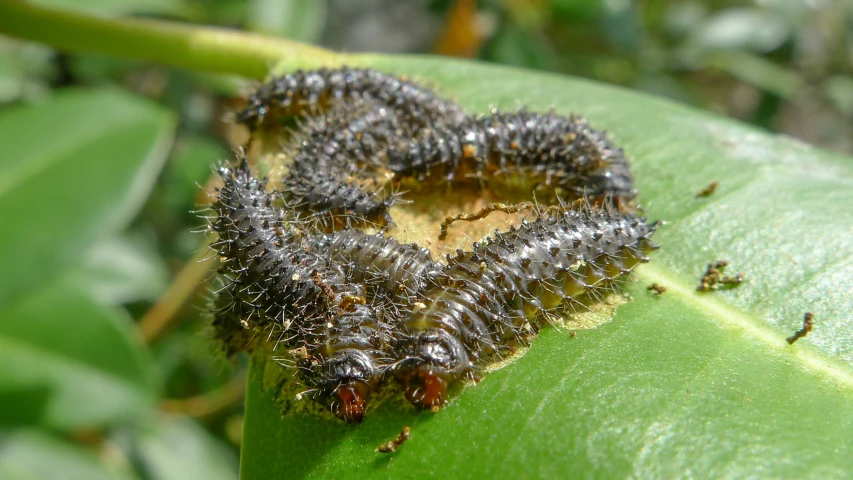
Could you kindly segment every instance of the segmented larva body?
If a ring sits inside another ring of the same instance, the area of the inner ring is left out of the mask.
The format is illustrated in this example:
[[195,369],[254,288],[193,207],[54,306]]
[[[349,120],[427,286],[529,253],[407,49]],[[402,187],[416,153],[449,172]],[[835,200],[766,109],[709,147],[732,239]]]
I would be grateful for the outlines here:
[[283,179],[282,193],[286,199],[288,207],[303,212],[305,220],[310,220],[320,230],[332,230],[345,226],[373,225],[380,226],[394,224],[388,210],[397,201],[394,195],[382,198],[379,193],[371,192],[354,180],[351,175],[338,171],[306,170],[297,173],[289,174]]
[[382,198],[365,188],[365,180],[372,167],[377,167],[379,153],[386,151],[388,143],[397,143],[404,135],[404,127],[399,121],[395,112],[388,107],[372,101],[359,101],[355,103],[336,103],[327,113],[308,118],[295,143],[288,147],[292,160],[287,174],[283,177],[281,191],[290,209],[312,215],[321,222],[334,223],[335,218],[343,218],[349,225],[364,223],[383,225],[392,223],[388,210],[394,203],[396,197],[392,195]]
[[330,263],[328,258],[307,249],[301,232],[283,222],[281,211],[273,207],[272,195],[266,192],[266,182],[253,177],[243,157],[236,168],[222,167],[219,171],[224,183],[212,208],[217,215],[210,227],[220,235],[211,246],[223,260],[222,274],[226,281],[214,320],[215,325],[244,323],[252,328],[281,333],[277,346],[292,349],[304,348],[307,355],[298,364],[305,385],[318,392],[317,399],[329,403],[337,416],[346,421],[360,421],[364,412],[364,398],[376,385],[387,366],[379,364],[390,341],[388,326],[384,323],[382,311],[366,304],[364,287],[350,283],[340,265]]
[[333,262],[341,264],[346,270],[351,282],[365,284],[369,301],[378,301],[388,305],[387,310],[411,307],[411,303],[417,299],[434,281],[441,273],[444,267],[441,263],[434,261],[428,249],[420,247],[416,244],[402,244],[394,238],[385,237],[382,233],[368,234],[358,230],[344,230],[328,235],[318,236],[316,248],[327,252]]
[[378,387],[393,359],[388,355],[393,342],[390,324],[386,323],[385,311],[379,305],[353,303],[342,315],[335,317],[333,322],[327,323],[321,331],[314,334],[311,342],[306,345],[308,356],[297,363],[303,380],[308,387],[317,392],[316,398],[329,405],[333,413],[340,419],[350,423],[359,423],[363,418],[369,398]]
[[[273,196],[266,192],[266,181],[254,178],[244,157],[236,168],[224,167],[218,169],[224,183],[212,208],[217,215],[210,228],[220,237],[211,245],[222,260],[222,274],[238,289],[233,292],[234,297],[246,299],[253,316],[242,320],[263,326],[271,322],[283,323],[298,317],[298,325],[313,325],[322,321],[332,314],[329,309],[338,299],[328,295],[313,277],[315,273],[322,275],[326,271],[328,262],[321,257],[307,251],[302,245],[300,233],[296,229],[284,227],[283,211],[273,207]],[[324,275],[323,282],[337,281],[334,275]]]
[[473,118],[454,124],[446,124],[420,130],[414,138],[397,146],[389,152],[389,168],[401,177],[410,176],[425,178],[435,171],[443,173],[449,181],[462,176],[471,176],[481,179],[499,174],[519,174],[539,180],[544,186],[555,185],[564,190],[570,200],[584,196],[595,199],[611,197],[617,200],[631,200],[636,194],[627,160],[622,149],[615,146],[605,132],[594,129],[581,117],[529,112],[524,109],[509,113],[494,110],[490,116]]
[[502,170],[515,169],[531,174],[544,175],[548,186],[553,183],[565,190],[574,192],[577,197],[586,196],[592,198],[609,197],[626,200],[632,199],[637,193],[629,170],[628,161],[623,150],[615,145],[605,131],[593,129],[584,118],[575,115],[563,116],[552,113],[542,114],[522,109],[511,113],[496,111],[484,120],[486,136]]
[[[254,262],[256,254],[254,248],[257,243],[270,240],[266,230],[274,230],[282,225],[281,212],[270,208],[271,199],[264,190],[265,185],[250,174],[243,162],[236,170],[226,167],[219,168],[219,172],[224,184],[217,192],[217,199],[210,209],[217,215],[209,221],[208,229],[218,233],[218,239],[212,243],[211,247],[222,261],[215,290],[216,296],[213,302],[213,325],[217,337],[223,341],[228,355],[233,354],[235,350],[248,348],[249,335],[245,334],[245,326],[265,323],[266,319],[261,319],[248,297],[252,283],[246,267]],[[259,236],[250,234],[259,225],[267,226]]]
[[547,316],[573,310],[585,297],[595,297],[614,287],[614,282],[629,273],[637,264],[647,261],[646,253],[657,247],[649,240],[656,226],[633,216],[594,209],[549,214],[503,233],[497,232],[482,243],[476,243],[470,252],[458,251],[457,256],[449,258],[444,274],[436,278],[435,286],[425,292],[421,301],[426,307],[414,311],[398,325],[395,374],[404,382],[406,398],[416,406],[423,408],[437,407],[445,402],[447,386],[467,376],[478,378],[478,369],[483,363],[520,344],[537,331],[541,323]]
[[408,132],[410,128],[400,120],[398,113],[388,106],[370,99],[350,102],[333,102],[324,111],[305,117],[295,135],[296,140],[286,147],[296,164],[301,159],[306,166],[320,167],[324,169],[338,169],[350,172],[357,172],[365,166],[376,166],[382,163],[376,158],[384,153],[390,143],[396,143],[410,136]]
[[[374,310],[383,314],[381,322],[348,323],[346,327],[327,332],[327,339],[334,339],[333,349],[350,348],[336,363],[326,362],[325,366],[303,362],[300,366],[309,370],[305,375],[319,375],[326,386],[342,382],[346,387],[338,390],[338,404],[332,402],[333,409],[340,411],[340,406],[347,406],[341,418],[347,421],[360,421],[370,398],[393,361],[391,351],[396,341],[396,326],[415,298],[424,292],[443,268],[442,264],[433,261],[429,251],[414,244],[400,244],[396,239],[349,229],[329,234],[318,234],[311,246],[312,251],[323,252],[346,272],[349,282],[365,286],[365,300]],[[351,378],[359,378],[359,382],[352,382]]]
[[435,122],[454,121],[465,117],[465,113],[454,102],[441,98],[432,91],[417,84],[396,76],[370,69],[343,67],[335,69],[322,69],[311,71],[300,71],[272,79],[250,95],[247,107],[236,115],[237,121],[255,129],[274,111],[284,114],[303,114],[307,109],[323,106],[333,101],[351,101],[357,99],[371,99],[385,104],[403,115],[405,121],[412,125],[423,125]]

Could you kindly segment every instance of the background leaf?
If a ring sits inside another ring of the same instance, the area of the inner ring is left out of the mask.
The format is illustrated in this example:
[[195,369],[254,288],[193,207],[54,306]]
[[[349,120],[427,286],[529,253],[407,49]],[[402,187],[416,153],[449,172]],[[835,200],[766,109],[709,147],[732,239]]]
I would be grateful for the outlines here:
[[23,298],[12,307],[4,310],[0,330],[0,363],[5,366],[0,372],[0,404],[5,405],[0,414],[0,425],[37,425],[61,429],[76,429],[125,420],[151,408],[157,391],[152,362],[133,328],[131,320],[125,311],[103,307],[78,290],[60,283]]
[[131,476],[105,466],[95,454],[80,446],[65,442],[48,434],[35,430],[24,429],[11,432],[0,433],[0,475],[6,480],[22,480],[52,478],[61,478],[65,480],[129,480]]
[[[174,120],[165,110],[115,90],[67,91],[41,103],[8,110],[0,118],[0,134],[10,153],[0,160],[0,214],[7,230],[0,241],[4,254],[4,274],[0,279],[0,354],[4,368],[0,374],[0,400],[5,405],[0,420],[5,425],[36,425],[65,430],[108,424],[139,414],[152,406],[157,389],[152,365],[126,312],[105,307],[95,302],[85,290],[99,291],[81,272],[61,275],[66,268],[81,262],[101,237],[126,225],[148,194],[170,146]],[[137,280],[147,272],[136,270]]]
[[775,49],[784,42],[788,35],[790,27],[782,16],[772,11],[750,8],[731,8],[716,15],[699,28],[690,40],[699,48],[708,49],[732,49],[739,48],[761,52]]
[[326,0],[251,0],[247,6],[247,17],[246,21],[248,29],[260,33],[288,38],[308,43],[315,43],[319,40],[325,26],[328,7]]
[[22,98],[36,97],[45,93],[48,87],[42,77],[49,75],[53,70],[50,64],[51,51],[47,48],[40,45],[21,42],[0,36],[0,104]]
[[3,275],[0,279],[0,310],[14,298],[45,283],[79,258],[95,240],[126,225],[147,196],[166,156],[174,127],[174,119],[167,111],[130,95],[113,90],[64,91],[45,102],[9,109],[0,116],[0,140],[6,149],[0,161],[0,216],[3,220],[4,235],[0,238],[0,251],[13,254],[4,255]]
[[[260,394],[260,365],[253,364],[246,416],[241,471],[242,478],[369,476],[450,476],[555,477],[743,477],[756,475],[793,478],[839,476],[853,468],[853,446],[844,440],[853,435],[853,317],[853,241],[853,161],[780,137],[772,137],[753,128],[658,99],[569,78],[447,60],[365,57],[365,63],[432,81],[471,110],[483,112],[491,106],[584,113],[596,127],[608,129],[634,159],[633,168],[648,217],[667,221],[654,238],[663,246],[638,273],[639,282],[627,288],[634,300],[618,308],[612,322],[572,337],[547,328],[522,358],[487,376],[435,415],[383,404],[358,427],[295,414],[282,417],[268,394]],[[733,271],[746,271],[749,281],[735,289],[704,294],[694,291],[707,262],[730,259]],[[412,426],[412,438],[393,456],[380,456],[373,449],[395,436],[404,425]],[[806,339],[791,347],[783,339],[799,328],[805,311],[815,312],[818,328]],[[713,180],[721,183],[713,197],[697,199],[694,194]],[[645,291],[644,285],[654,280],[670,290],[658,299]]]
[[155,424],[147,426],[135,439],[137,455],[144,466],[148,478],[155,480],[231,480],[237,476],[237,458],[225,445],[192,420],[179,417],[166,417]]
[[163,260],[142,235],[120,235],[105,239],[97,243],[86,253],[82,264],[64,276],[65,283],[80,286],[86,289],[94,299],[105,305],[118,305],[140,300],[156,300],[166,289],[169,279],[168,271]]

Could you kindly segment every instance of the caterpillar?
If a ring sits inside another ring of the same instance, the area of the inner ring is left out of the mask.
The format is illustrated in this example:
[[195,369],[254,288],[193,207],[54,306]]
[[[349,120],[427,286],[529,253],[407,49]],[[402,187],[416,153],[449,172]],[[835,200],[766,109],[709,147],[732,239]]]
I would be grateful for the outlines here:
[[372,101],[358,101],[354,103],[335,103],[326,114],[309,117],[294,143],[287,147],[292,159],[289,170],[282,180],[281,191],[287,202],[288,208],[311,216],[320,223],[328,223],[336,218],[343,218],[351,226],[367,223],[381,226],[393,224],[388,210],[395,202],[396,196],[392,194],[382,198],[366,189],[364,179],[375,176],[375,169],[379,163],[378,158],[390,143],[398,142],[404,135],[405,128],[392,110],[385,106]]
[[354,303],[347,311],[332,323],[328,323],[313,343],[306,345],[307,356],[299,361],[297,365],[303,380],[320,401],[329,404],[332,411],[339,419],[349,423],[362,422],[368,399],[378,386],[392,360],[386,354],[393,339],[389,326],[385,322],[382,310],[370,305]]
[[389,310],[395,307],[405,308],[410,306],[426,288],[434,283],[434,279],[440,274],[444,267],[441,263],[434,261],[428,249],[420,247],[415,243],[409,244],[402,244],[394,238],[388,238],[382,233],[368,234],[358,230],[350,229],[318,236],[314,247],[319,251],[326,251],[333,261],[342,265],[346,271],[351,282],[365,284],[369,301],[375,300],[383,302]]
[[396,203],[396,195],[390,195],[381,199],[379,193],[369,191],[357,183],[351,181],[351,176],[338,171],[312,171],[307,169],[287,175],[283,180],[282,192],[292,209],[304,212],[304,219],[314,221],[314,229],[327,230],[334,230],[343,226],[347,227],[365,225],[383,226],[395,224],[388,210]]
[[[314,118],[306,127],[304,140],[299,144],[291,172],[285,177],[284,184],[295,208],[321,215],[325,213],[382,225],[393,224],[388,211],[396,199],[393,195],[381,200],[352,178],[359,176],[358,168],[369,162],[372,166],[387,167],[399,178],[411,176],[424,180],[434,168],[445,170],[447,181],[453,181],[457,173],[479,177],[517,172],[542,180],[543,185],[557,184],[570,200],[586,196],[598,201],[608,198],[620,205],[636,195],[626,158],[622,150],[614,146],[605,133],[592,129],[581,117],[531,113],[523,109],[513,113],[494,112],[490,117],[472,118],[457,124],[440,125],[419,130],[417,137],[407,142],[406,130],[393,113],[375,103],[360,101],[353,105],[344,103],[332,108],[328,114]],[[384,149],[388,158],[381,159]]]
[[266,180],[255,178],[250,171],[246,158],[241,155],[235,168],[224,166],[218,170],[223,184],[212,207],[217,216],[209,227],[220,236],[211,247],[224,260],[221,276],[226,282],[213,320],[222,336],[233,335],[237,323],[245,324],[252,329],[281,330],[277,345],[290,349],[304,348],[306,355],[298,361],[298,368],[304,382],[320,401],[327,402],[338,417],[349,422],[360,422],[364,412],[364,399],[377,384],[387,366],[380,363],[391,339],[382,310],[366,303],[364,288],[349,282],[342,268],[307,248],[303,232],[286,222],[285,212],[273,206],[273,195],[266,192]]
[[384,152],[388,144],[397,142],[409,136],[410,127],[400,120],[398,113],[382,103],[369,99],[359,99],[351,102],[332,102],[325,110],[306,116],[299,129],[294,132],[295,141],[284,149],[297,165],[301,159],[306,166],[338,169],[353,173],[366,166],[377,166],[377,157]]
[[218,171],[224,185],[218,189],[216,202],[211,207],[216,216],[209,228],[218,234],[218,239],[210,245],[222,260],[221,274],[238,289],[230,292],[233,298],[258,298],[248,303],[254,318],[243,319],[262,325],[299,312],[301,316],[300,324],[310,324],[328,317],[327,305],[336,299],[325,296],[325,292],[313,280],[313,272],[323,272],[327,262],[319,256],[313,255],[300,245],[300,232],[294,228],[285,228],[284,212],[273,207],[273,196],[266,192],[266,181],[255,178],[250,172],[246,158],[242,156],[236,168],[223,166]]
[[487,176],[518,173],[539,180],[543,186],[555,185],[564,191],[570,201],[584,196],[594,199],[612,198],[616,203],[632,199],[636,194],[627,160],[622,149],[615,146],[605,132],[594,129],[583,118],[573,115],[567,117],[551,113],[545,114],[530,112],[523,109],[510,113],[494,110],[490,116],[470,117],[464,121],[452,124],[443,124],[420,130],[414,138],[389,150],[388,168],[399,177],[411,176],[422,180],[436,172],[442,172],[448,182],[468,175],[482,180]]
[[259,87],[249,96],[248,105],[236,115],[236,120],[252,129],[257,128],[274,112],[293,115],[303,114],[307,109],[324,106],[333,101],[351,101],[357,99],[372,99],[388,106],[403,115],[406,122],[412,125],[424,125],[436,122],[457,121],[467,116],[458,105],[451,101],[440,98],[432,91],[406,79],[371,69],[352,68],[344,66],[336,69],[321,69],[310,71],[299,70],[294,73],[275,78]]
[[639,263],[649,261],[645,254],[658,247],[649,240],[657,225],[639,218],[605,209],[589,207],[582,210],[568,210],[558,213],[547,213],[506,232],[496,232],[481,243],[475,243],[471,251],[458,250],[455,256],[448,256],[447,266],[431,288],[424,292],[420,301],[424,307],[412,311],[397,327],[394,374],[403,382],[406,398],[417,408],[436,408],[444,403],[448,386],[464,378],[479,379],[481,365],[526,342],[529,337],[537,332],[543,320],[556,313],[574,308],[586,298],[596,297],[626,275]]

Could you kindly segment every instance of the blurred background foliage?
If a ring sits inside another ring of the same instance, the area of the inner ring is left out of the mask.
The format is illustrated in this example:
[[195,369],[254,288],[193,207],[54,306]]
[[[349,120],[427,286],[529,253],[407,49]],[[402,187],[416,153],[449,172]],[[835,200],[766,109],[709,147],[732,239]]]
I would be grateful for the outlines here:
[[[409,0],[38,0],[38,4],[106,16],[135,15],[243,29],[329,47],[335,50],[438,54],[471,58],[584,77],[662,96],[730,116],[834,150],[853,153],[853,2],[825,0],[684,1],[674,0]],[[198,279],[207,277],[206,266],[195,261],[205,238],[191,231],[203,223],[194,212],[214,162],[228,157],[229,144],[221,120],[246,85],[240,80],[95,55],[61,53],[42,46],[0,37],[0,118],[13,108],[33,104],[79,86],[120,86],[177,113],[178,127],[164,166],[141,210],[129,213],[123,233],[100,239],[62,278],[84,290],[87,303],[76,308],[54,307],[68,324],[103,313],[142,340],[125,344],[153,380],[138,380],[155,397],[158,408],[145,408],[117,421],[62,424],[22,421],[0,387],[0,423],[8,427],[0,433],[0,478],[47,478],[61,468],[72,478],[216,479],[236,478],[246,361],[227,362],[218,356],[206,335],[204,294]]]

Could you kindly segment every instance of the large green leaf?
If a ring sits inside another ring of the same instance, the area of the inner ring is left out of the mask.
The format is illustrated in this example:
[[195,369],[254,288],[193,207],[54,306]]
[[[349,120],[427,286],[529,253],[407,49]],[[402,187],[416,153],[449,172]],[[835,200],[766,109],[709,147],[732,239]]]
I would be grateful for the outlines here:
[[126,224],[147,196],[166,156],[174,127],[173,117],[162,108],[127,94],[112,90],[62,92],[48,101],[7,110],[0,115],[0,142],[5,148],[0,160],[0,216],[3,234],[0,238],[0,262],[3,274],[0,278],[0,310],[11,300],[43,284],[74,262],[100,237]]
[[[384,404],[357,427],[299,415],[282,416],[268,393],[261,393],[260,365],[254,364],[247,407],[241,470],[243,479],[308,477],[339,478],[350,476],[527,478],[532,477],[814,477],[839,476],[853,468],[853,319],[853,161],[780,137],[775,137],[741,124],[636,93],[563,77],[447,60],[364,57],[365,63],[431,80],[470,109],[484,112],[490,105],[513,109],[519,102],[533,109],[583,113],[597,126],[608,129],[634,158],[633,167],[648,217],[667,221],[654,238],[663,246],[637,273],[639,282],[627,289],[633,300],[618,308],[611,323],[578,333],[576,338],[548,328],[525,355],[462,393],[436,415]],[[706,294],[694,291],[707,262],[728,258],[734,271],[746,271],[749,280],[738,288]],[[405,424],[412,427],[411,439],[392,457],[373,452],[378,444],[394,437]],[[790,347],[784,338],[799,327],[805,311],[815,312],[817,327],[809,337]],[[712,181],[721,183],[711,198],[696,199],[694,193]],[[652,281],[670,289],[658,299],[643,288]]]
[[0,425],[37,425],[60,429],[79,429],[128,419],[152,408],[157,389],[153,365],[134,329],[131,319],[124,311],[101,306],[84,293],[62,281],[24,298],[5,310],[0,325],[0,386]]

